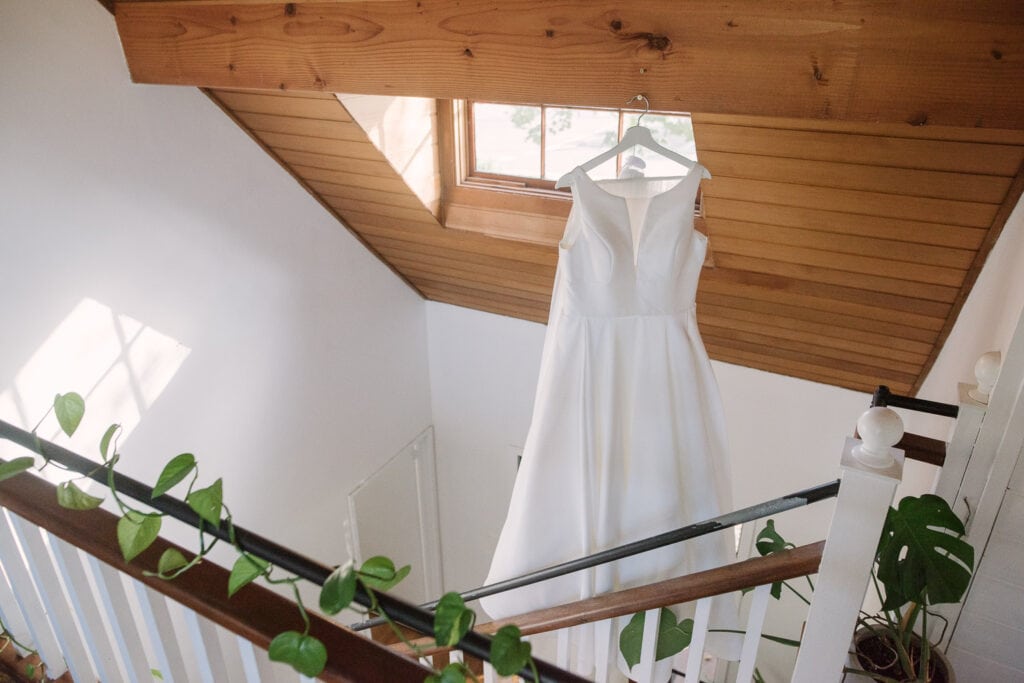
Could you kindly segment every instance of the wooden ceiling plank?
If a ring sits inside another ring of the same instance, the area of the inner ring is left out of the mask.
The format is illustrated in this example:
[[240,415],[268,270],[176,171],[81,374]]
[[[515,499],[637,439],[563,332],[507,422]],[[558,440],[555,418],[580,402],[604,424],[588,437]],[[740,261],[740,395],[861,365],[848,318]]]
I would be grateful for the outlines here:
[[436,268],[440,273],[445,269],[453,274],[482,275],[486,278],[492,277],[499,281],[518,281],[521,287],[550,298],[551,292],[551,277],[546,274],[533,274],[517,269],[486,264],[474,259],[459,260],[448,257],[426,253],[421,250],[410,250],[392,246],[371,238],[371,242],[377,250],[388,258],[425,267]]
[[715,151],[787,158],[842,162],[875,166],[966,173],[1012,177],[1021,163],[1022,146],[971,142],[920,140],[901,138],[867,138],[862,135],[825,132],[809,132],[711,124],[701,125],[695,120],[694,129],[698,158],[707,151]]
[[349,212],[347,218],[356,230],[371,235],[378,235],[440,246],[468,254],[482,253],[518,261],[555,265],[557,261],[557,251],[537,245],[497,238],[461,231],[448,230],[438,226],[432,227],[419,225],[411,226],[401,221],[359,212]]
[[307,91],[289,91],[258,89],[224,88],[214,88],[211,92],[220,93],[226,93],[244,95],[254,95],[275,96],[289,98],[300,98],[337,101],[337,97],[334,93],[330,93]]
[[858,274],[867,273],[900,281],[958,288],[963,281],[967,269],[948,268],[886,259],[818,249],[798,247],[772,241],[756,239],[765,235],[753,235],[747,238],[737,238],[711,230],[711,243],[715,251],[716,259],[722,254],[736,255],[774,260],[779,262],[805,265]]
[[345,157],[332,156],[323,154],[292,150],[278,150],[277,154],[288,164],[294,167],[300,166],[316,168],[322,170],[381,177],[400,180],[400,176],[382,157],[378,159],[357,159]]
[[999,237],[1007,221],[1024,194],[1024,162],[1022,162],[1007,196],[994,219],[985,241],[980,247],[956,299],[952,303],[952,308],[940,332],[932,352],[912,390],[915,395],[927,377],[954,325],[958,316],[992,249]]
[[873,385],[885,384],[891,386],[897,384],[909,388],[917,377],[917,373],[909,373],[887,370],[806,353],[799,351],[793,351],[776,346],[765,346],[760,344],[702,334],[705,343],[711,346],[730,349],[734,352],[753,354],[779,361],[783,361],[792,366],[850,381],[863,382]]
[[419,241],[406,240],[366,233],[365,237],[373,244],[382,248],[389,247],[397,251],[417,253],[439,257],[458,260],[460,254],[466,254],[462,258],[493,268],[499,271],[512,271],[542,277],[550,288],[553,283],[555,268],[554,264],[544,264],[493,256],[473,251],[467,252],[454,249],[449,246],[440,247]]
[[396,173],[393,178],[382,174],[371,174],[325,169],[297,164],[290,164],[291,168],[309,182],[318,181],[332,183],[339,185],[361,187],[390,192],[409,192],[408,186]]
[[430,211],[409,188],[399,192],[384,190],[362,186],[345,185],[308,179],[309,186],[323,196],[343,202],[350,201],[364,201],[417,210]]
[[[939,171],[930,171],[804,159],[754,155],[705,150],[699,154],[701,163],[710,170],[716,178],[726,177],[770,181],[831,188],[996,204],[1001,203],[1012,181],[1010,177]],[[871,139],[865,139],[864,144],[871,144]]]
[[296,97],[250,93],[242,93],[220,89],[212,89],[213,95],[226,106],[236,112],[243,112],[271,114],[348,122],[352,119],[335,98],[315,99],[305,98],[299,93]]
[[776,130],[811,131],[854,134],[875,137],[898,138],[902,137],[914,139],[990,143],[1010,145],[1024,145],[1024,129],[1008,129],[965,127],[960,126],[916,125],[904,122],[894,123],[863,121],[847,121],[801,118],[772,117],[755,115],[692,113],[694,125],[698,127],[711,124],[745,127],[766,128]]
[[879,355],[884,349],[868,354],[848,348],[842,348],[820,343],[821,340],[803,338],[794,340],[790,335],[777,335],[777,328],[766,327],[751,329],[745,329],[735,321],[698,316],[701,335],[721,339],[730,339],[757,345],[764,345],[808,355],[839,360],[876,368],[880,371],[891,371],[909,373],[916,377],[921,368],[921,363],[912,363],[889,356]]
[[331,120],[304,118],[287,115],[279,115],[261,114],[239,111],[236,115],[253,131],[260,132],[279,133],[309,137],[351,141],[366,141],[366,134],[354,123]]
[[938,332],[886,320],[880,320],[779,303],[771,303],[739,297],[705,292],[699,290],[697,298],[698,307],[708,304],[730,308],[774,315],[784,318],[811,321],[819,324],[835,326],[837,334],[846,328],[870,332],[921,342],[933,343]]
[[389,261],[410,277],[428,278],[438,281],[471,286],[498,294],[508,294],[537,302],[550,303],[551,290],[516,278],[512,275],[475,272],[470,270],[453,268],[447,265],[439,266],[423,260],[413,260],[390,252],[385,254]]
[[223,87],[323,91],[620,107],[625,93],[645,91],[654,109],[894,122],[916,121],[942,125],[1013,128],[1024,118],[1019,83],[1024,80],[1024,68],[1017,60],[1007,59],[993,45],[1017,46],[1024,42],[1024,23],[1014,2],[966,4],[943,0],[873,3],[868,0],[824,4],[786,3],[655,0],[625,5],[609,1],[568,0],[554,7],[544,1],[494,4],[481,0],[416,4],[414,0],[330,3],[299,0],[291,3],[116,2],[115,17],[130,73],[136,82]]
[[736,221],[716,218],[706,220],[707,232],[714,240],[720,236],[769,242],[776,244],[883,259],[888,261],[944,267],[964,271],[973,263],[975,252],[971,250],[916,244],[901,241],[832,233]]
[[949,225],[960,225],[968,227],[988,228],[1000,205],[858,191],[817,187],[770,181],[717,177],[704,181],[701,186],[704,196],[757,202],[763,204],[791,206],[845,212],[858,215],[867,215]]
[[[838,386],[852,390],[870,394],[874,391],[877,386],[864,381],[841,379],[821,373],[809,371],[803,368],[794,367],[784,362],[774,362],[769,359],[757,358],[750,354],[736,352],[730,349],[717,347],[713,345],[708,349],[712,359],[735,365],[792,377],[827,385]],[[896,387],[890,386],[890,388],[899,391]]]
[[867,273],[856,273],[796,263],[791,263],[731,253],[723,253],[717,244],[715,250],[715,259],[719,267],[763,273],[869,290],[874,290],[951,304],[955,299],[959,290],[954,287],[901,280]]
[[431,227],[437,226],[436,220],[426,208],[422,206],[418,209],[413,209],[366,201],[347,199],[339,199],[324,197],[325,201],[339,212],[344,218],[349,211],[400,219],[408,222]]
[[771,290],[756,286],[747,286],[709,280],[699,287],[704,293],[735,297],[740,297],[765,304],[782,304],[782,305],[854,316],[881,323],[894,323],[905,327],[926,330],[934,334],[941,330],[945,317],[936,317],[929,315],[922,315],[860,302],[811,296],[785,291]]
[[707,219],[722,218],[758,224],[765,224],[813,230],[833,234],[843,234],[903,241],[915,244],[925,244],[962,249],[976,250],[983,242],[988,228],[973,228],[895,219],[834,211],[775,205],[767,205],[751,201],[704,196],[702,204]]
[[272,148],[276,150],[284,150],[310,152],[331,156],[360,159],[375,160],[383,158],[380,152],[371,142],[360,142],[326,139],[275,133],[263,133],[259,136]]
[[544,303],[539,303],[535,300],[521,297],[514,294],[502,293],[463,284],[455,284],[449,281],[436,280],[421,276],[416,276],[416,283],[426,289],[432,291],[442,291],[470,295],[477,299],[546,316],[548,309],[548,305]]
[[932,344],[913,341],[866,331],[821,324],[805,320],[794,319],[776,315],[772,311],[757,312],[735,309],[703,303],[698,310],[699,317],[713,321],[730,320],[728,325],[749,331],[770,330],[771,335],[817,343],[838,348],[847,348],[870,355],[884,354],[911,364],[924,365]]
[[[938,330],[950,311],[950,304],[889,293],[798,279],[777,275],[730,269],[719,266],[702,271],[702,286],[709,290],[724,293],[732,292],[757,299],[778,300],[780,296],[790,303],[825,310],[836,310],[863,317],[874,317],[873,311],[886,310],[915,326]],[[907,319],[899,314],[911,314]]]

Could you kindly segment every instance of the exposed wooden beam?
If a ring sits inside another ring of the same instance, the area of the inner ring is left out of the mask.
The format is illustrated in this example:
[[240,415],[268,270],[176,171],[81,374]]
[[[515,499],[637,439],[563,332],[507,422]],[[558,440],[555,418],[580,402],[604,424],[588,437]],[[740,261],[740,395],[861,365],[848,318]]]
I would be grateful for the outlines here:
[[333,1],[165,0],[158,2],[116,2],[116,20],[132,78],[137,82],[203,86],[364,93],[620,107],[631,94],[646,93],[655,109],[818,119],[1024,129],[1024,5],[1016,0],[934,0],[764,3],[760,0],[688,0],[646,0],[642,2],[510,0],[376,0],[358,3]]

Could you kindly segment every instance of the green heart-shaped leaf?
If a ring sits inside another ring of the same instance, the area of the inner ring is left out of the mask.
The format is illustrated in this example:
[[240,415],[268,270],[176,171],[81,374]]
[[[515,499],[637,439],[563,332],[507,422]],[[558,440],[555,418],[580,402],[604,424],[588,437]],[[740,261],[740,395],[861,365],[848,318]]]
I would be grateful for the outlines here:
[[167,548],[162,554],[159,560],[157,570],[159,574],[166,575],[186,565],[188,562],[184,555],[178,550],[174,548]]
[[62,430],[69,436],[73,435],[80,423],[84,415],[85,407],[84,399],[78,393],[72,392],[65,394],[56,394],[53,405],[56,416]]
[[162,521],[160,515],[148,515],[132,511],[130,511],[118,521],[117,534],[119,546],[126,561],[130,561],[152,544],[159,534]]
[[410,573],[411,568],[408,564],[397,571],[392,560],[383,556],[374,556],[365,561],[359,571],[359,578],[366,587],[376,590],[387,591],[394,587]]
[[253,556],[246,553],[242,553],[235,562],[229,577],[228,590],[229,597],[233,596],[237,591],[263,574],[269,566],[269,563],[262,559]]
[[462,667],[459,663],[450,663],[438,674],[434,674],[427,677],[424,683],[465,683],[467,676]]
[[121,426],[115,423],[110,425],[105,432],[101,439],[99,447],[102,459],[105,463],[108,458],[108,452],[111,441],[114,435]]
[[910,601],[929,604],[955,603],[960,601],[968,586],[974,565],[974,548],[963,539],[964,525],[941,497],[929,494],[901,499],[898,508],[890,508],[878,547],[878,579],[884,585],[886,598],[882,608],[894,609]]
[[319,603],[322,610],[329,615],[334,615],[349,606],[354,598],[357,585],[357,578],[355,570],[349,565],[335,569],[324,583],[320,594]]
[[[671,657],[680,652],[688,646],[692,638],[693,619],[686,619],[677,623],[675,614],[666,608],[661,608],[655,659],[660,660]],[[640,661],[646,612],[637,612],[620,634],[619,648],[630,669]]]
[[526,642],[522,641],[520,629],[513,625],[506,625],[497,631],[492,638],[491,647],[491,662],[495,669],[500,675],[507,676],[515,674],[528,664],[531,654],[531,644]]
[[196,464],[194,456],[189,453],[183,453],[174,457],[166,464],[158,478],[157,482],[153,489],[152,499],[162,495],[186,478],[191,471],[195,468]]
[[[774,520],[768,519],[765,528],[756,536],[755,547],[761,556],[765,556],[795,548],[795,545],[786,541],[781,536],[776,530],[774,524]],[[782,582],[774,582],[771,587],[770,592],[773,598],[780,599],[782,588]]]
[[215,527],[219,525],[221,516],[223,496],[223,488],[222,479],[218,478],[210,487],[194,491],[187,496],[186,503],[203,519]]
[[287,631],[276,636],[269,645],[269,658],[273,661],[277,661],[291,665],[297,672],[309,677],[316,677],[323,671],[327,658],[326,647],[316,638],[293,631]]
[[472,627],[475,620],[475,613],[465,606],[465,602],[459,594],[454,592],[449,592],[442,596],[436,608],[434,619],[435,640],[440,647],[451,647],[459,642]]
[[60,483],[57,487],[57,499],[59,504],[64,508],[76,510],[88,510],[97,508],[103,502],[103,498],[96,497],[86,493],[79,488],[73,481]]
[[0,463],[0,481],[13,477],[33,467],[34,465],[34,458],[30,456],[23,456],[11,460],[7,462]]

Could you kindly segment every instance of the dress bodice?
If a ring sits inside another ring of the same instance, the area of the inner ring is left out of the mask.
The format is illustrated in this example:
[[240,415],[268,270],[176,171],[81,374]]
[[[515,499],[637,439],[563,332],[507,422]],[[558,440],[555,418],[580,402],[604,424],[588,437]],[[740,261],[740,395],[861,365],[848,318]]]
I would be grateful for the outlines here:
[[610,181],[603,185],[594,181],[578,166],[572,173],[571,186],[574,200],[565,235],[560,245],[559,269],[562,282],[561,314],[589,317],[618,317],[680,314],[692,309],[706,248],[706,238],[693,229],[694,200],[703,169],[698,165],[664,191],[651,193],[659,181],[643,178]]

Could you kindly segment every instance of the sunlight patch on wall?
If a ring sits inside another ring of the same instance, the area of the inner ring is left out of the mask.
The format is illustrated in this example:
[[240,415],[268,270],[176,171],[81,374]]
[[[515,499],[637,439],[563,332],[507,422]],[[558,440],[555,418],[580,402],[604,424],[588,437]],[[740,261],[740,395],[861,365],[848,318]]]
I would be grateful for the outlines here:
[[[12,384],[0,393],[0,418],[29,430],[35,427],[51,405],[55,394],[76,391],[86,399],[86,416],[72,440],[62,435],[56,419],[51,412],[40,424],[38,434],[44,438],[54,440],[86,456],[99,460],[98,443],[111,420],[122,424],[121,444],[129,436],[147,410],[164,391],[191,351],[176,340],[127,315],[119,314],[96,300],[86,298],[81,301],[40,346],[17,373]],[[9,445],[0,450],[0,456],[7,457],[14,453]]]

